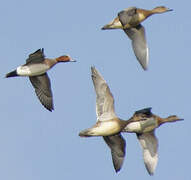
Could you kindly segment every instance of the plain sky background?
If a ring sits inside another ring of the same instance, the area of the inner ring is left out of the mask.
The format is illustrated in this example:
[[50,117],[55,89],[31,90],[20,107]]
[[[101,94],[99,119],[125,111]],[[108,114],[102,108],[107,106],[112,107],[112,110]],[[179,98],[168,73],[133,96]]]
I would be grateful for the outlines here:
[[[1,85],[0,102],[1,111],[0,126],[0,180],[41,180],[86,179],[95,180],[99,179],[120,180],[128,179],[157,180],[191,180],[190,170],[191,152],[190,132],[191,126],[191,62],[190,9],[191,3],[187,1],[138,0],[130,1],[124,0],[108,1],[98,0],[94,1],[88,0],[53,0],[34,0],[30,1],[22,0],[13,1],[9,0],[1,0],[0,11],[0,46],[1,52],[0,81]],[[80,131],[91,126],[96,123],[95,102],[95,94],[90,74],[90,68],[93,64],[106,80],[115,99],[115,109],[118,116],[123,119],[129,119],[135,111],[147,107],[153,107],[152,112],[162,117],[175,114],[184,119],[184,121],[164,125],[157,129],[156,134],[159,140],[159,160],[154,176],[149,176],[144,166],[141,149],[135,134],[123,134],[127,144],[125,161],[120,172],[116,174],[114,170],[109,149],[101,137],[81,138],[77,135]],[[4,78],[6,73],[13,70],[18,66],[24,63],[29,54],[40,48],[44,48],[46,57],[54,57],[67,54],[78,61],[74,63],[60,64],[48,72],[51,81],[54,100],[55,111],[49,112],[41,105],[35,94],[32,86],[27,78]],[[150,9],[162,5],[174,9],[174,11],[158,15],[154,15],[142,23],[146,29],[146,34],[150,52],[149,70],[144,72],[136,59],[131,47],[131,42],[122,30],[101,31],[101,27],[115,18],[118,12],[127,7],[134,6],[141,8]]]

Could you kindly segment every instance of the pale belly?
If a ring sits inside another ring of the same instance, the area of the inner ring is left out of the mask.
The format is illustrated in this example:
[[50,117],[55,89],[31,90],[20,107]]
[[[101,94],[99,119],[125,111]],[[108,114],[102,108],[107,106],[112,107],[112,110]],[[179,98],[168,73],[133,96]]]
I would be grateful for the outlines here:
[[29,66],[19,66],[16,71],[17,71],[17,74],[21,76],[35,76],[43,74],[49,69],[49,66],[45,64],[32,64]]
[[153,130],[157,127],[157,123],[156,123],[155,119],[148,119],[148,120],[136,122],[133,122],[129,124],[125,127],[123,131],[126,132],[142,133],[149,132]]
[[118,123],[114,121],[114,122],[112,121],[110,122],[101,122],[99,126],[93,127],[91,130],[91,134],[94,136],[107,136],[119,133],[121,129]]

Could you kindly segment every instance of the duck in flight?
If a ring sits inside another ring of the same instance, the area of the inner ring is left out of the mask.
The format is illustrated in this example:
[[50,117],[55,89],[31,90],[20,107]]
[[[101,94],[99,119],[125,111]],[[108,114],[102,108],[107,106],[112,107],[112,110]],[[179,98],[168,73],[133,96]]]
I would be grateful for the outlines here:
[[122,130],[126,125],[126,121],[124,121],[118,118],[115,113],[114,106],[114,100],[109,88],[106,82],[99,72],[97,71],[95,67],[91,67],[91,75],[95,90],[96,94],[96,110],[97,120],[96,124],[92,127],[84,130],[79,133],[79,136],[84,137],[98,136],[102,136],[104,140],[111,150],[111,153],[114,167],[116,172],[120,170],[124,160],[125,154],[125,148],[126,144],[124,139],[123,138],[120,133]]
[[136,133],[139,140],[143,149],[144,161],[149,174],[153,174],[157,163],[158,157],[157,150],[158,142],[154,134],[154,130],[162,124],[166,122],[173,122],[177,121],[182,120],[176,116],[170,116],[166,118],[161,118],[158,116],[151,113],[151,108],[147,108],[142,110],[136,111],[134,115],[128,120],[123,120],[117,117],[115,113],[114,106],[114,99],[109,87],[104,79],[101,75],[96,69],[95,67],[91,67],[91,74],[94,87],[96,94],[96,109],[97,121],[95,125],[90,128],[83,130],[79,133],[79,136],[86,137],[101,136],[109,147],[111,151],[112,159],[115,171],[118,172],[121,168],[125,157],[126,149],[126,143],[120,132]]
[[151,112],[151,108],[146,108],[135,112],[133,116],[126,122],[128,122],[126,127],[122,130],[123,132],[136,133],[137,137],[139,141],[143,151],[143,155],[144,163],[149,174],[153,176],[158,160],[158,141],[155,135],[155,129],[162,125],[163,124],[169,122],[174,122],[184,120],[182,119],[181,119],[175,115],[168,116],[167,118],[162,118],[156,115]]
[[142,9],[134,7],[130,7],[119,12],[117,17],[108,24],[102,27],[102,30],[113,29],[123,29],[132,42],[132,46],[136,57],[143,69],[146,70],[148,69],[149,53],[147,44],[146,40],[145,29],[141,24],[142,20],[143,21],[150,16],[154,14],[158,14],[171,11],[173,10],[163,6],[159,6],[151,10]]
[[16,68],[16,70],[6,74],[5,78],[20,76],[28,76],[30,81],[32,84],[35,90],[35,92],[41,103],[44,107],[50,111],[54,109],[53,103],[53,99],[50,80],[48,76],[47,71],[53,67],[56,64],[60,62],[75,62],[75,60],[72,60],[70,56],[66,55],[58,57],[53,59],[45,58],[44,51],[44,49],[42,48],[29,55],[29,56],[26,61],[26,64],[20,66]]

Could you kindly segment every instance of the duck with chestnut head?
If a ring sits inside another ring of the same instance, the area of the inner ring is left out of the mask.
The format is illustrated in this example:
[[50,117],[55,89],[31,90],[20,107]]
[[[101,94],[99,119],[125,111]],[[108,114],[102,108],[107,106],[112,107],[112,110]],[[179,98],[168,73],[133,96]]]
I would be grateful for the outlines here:
[[35,89],[35,92],[41,103],[44,107],[50,111],[54,109],[53,103],[53,99],[50,80],[47,74],[47,71],[52,68],[55,64],[62,62],[64,63],[67,62],[76,62],[70,56],[66,55],[58,57],[53,59],[45,58],[44,51],[44,49],[42,48],[29,55],[29,56],[26,61],[26,64],[20,66],[16,68],[16,70],[6,74],[5,78],[20,76],[28,76],[30,80],[30,81]]

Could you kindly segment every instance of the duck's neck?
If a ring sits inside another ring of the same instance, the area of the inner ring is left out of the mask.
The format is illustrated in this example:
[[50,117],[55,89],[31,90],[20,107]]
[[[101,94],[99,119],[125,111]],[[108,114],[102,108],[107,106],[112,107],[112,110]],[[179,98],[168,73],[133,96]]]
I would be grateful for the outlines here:
[[45,62],[50,68],[57,64],[58,62],[55,57],[55,59],[47,59],[49,58],[45,59]]
[[138,9],[137,10],[137,11],[139,15],[139,17],[141,21],[145,19],[154,14],[158,14],[163,13],[166,11],[159,9],[161,8],[156,7],[158,8],[151,9],[153,10]]
[[118,119],[120,122],[122,128],[123,128],[130,123],[130,120],[126,120]]
[[140,22],[144,20],[153,14],[154,14],[152,10],[138,9],[137,10],[137,14],[138,12]]

